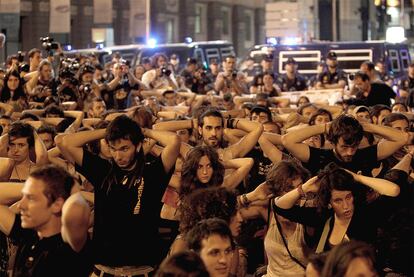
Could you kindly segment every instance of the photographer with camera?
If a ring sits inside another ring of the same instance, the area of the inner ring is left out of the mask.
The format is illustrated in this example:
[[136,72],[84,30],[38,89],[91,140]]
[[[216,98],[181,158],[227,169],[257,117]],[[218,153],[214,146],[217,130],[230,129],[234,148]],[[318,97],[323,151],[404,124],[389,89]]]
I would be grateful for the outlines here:
[[213,82],[211,80],[208,76],[208,71],[204,69],[201,65],[198,65],[196,58],[188,58],[186,68],[181,72],[181,76],[184,82],[185,87],[198,94],[205,94],[209,89],[205,87]]
[[39,65],[39,67],[35,74],[32,75],[30,79],[26,84],[26,90],[28,94],[30,99],[29,101],[43,103],[46,98],[53,95],[56,95],[57,89],[57,85],[58,85],[56,81],[53,77],[53,68],[51,63],[47,60],[42,60]]
[[62,60],[60,67],[59,76],[59,81],[60,83],[58,87],[57,94],[59,99],[59,103],[67,102],[72,101],[77,103],[77,106],[81,104],[81,101],[79,93],[79,82],[77,76],[76,78],[79,68],[79,62],[75,59],[65,58],[67,59]]
[[147,87],[151,89],[158,89],[170,87],[173,89],[178,89],[178,84],[176,79],[172,71],[168,66],[167,60],[168,60],[167,56],[161,53],[157,53],[152,56],[151,61],[152,59],[152,65],[153,69],[149,70],[150,71],[145,72],[142,78],[142,83]]
[[113,108],[120,110],[127,108],[128,97],[132,90],[137,90],[140,88],[141,82],[134,76],[130,70],[129,66],[129,62],[123,59],[120,59],[119,62],[115,63],[112,68],[113,79],[108,81],[106,88],[109,93],[103,96],[104,99],[108,108],[108,109]]
[[223,67],[223,72],[219,73],[216,79],[215,86],[215,91],[220,92],[224,94],[228,92],[233,94],[240,95],[248,92],[244,74],[236,70],[236,58],[231,55],[226,57],[222,63]]

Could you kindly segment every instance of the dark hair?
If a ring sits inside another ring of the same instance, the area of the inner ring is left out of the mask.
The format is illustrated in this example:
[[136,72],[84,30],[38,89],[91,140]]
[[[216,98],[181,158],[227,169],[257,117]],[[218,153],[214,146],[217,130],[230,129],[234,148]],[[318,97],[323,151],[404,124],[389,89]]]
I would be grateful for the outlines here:
[[310,175],[309,171],[297,162],[293,160],[283,161],[283,160],[278,163],[273,165],[272,167],[268,172],[266,178],[266,182],[270,190],[274,196],[280,196],[286,192],[288,192],[294,189],[292,186],[292,181],[297,178],[301,178],[304,183],[308,179]]
[[210,218],[203,220],[199,221],[186,235],[186,240],[190,249],[200,254],[202,247],[202,240],[208,238],[213,235],[218,235],[223,238],[229,238],[231,245],[234,250],[235,246],[231,232],[231,231],[228,225],[224,220],[217,218]]
[[[254,76],[254,77],[251,85],[254,86],[263,85],[263,80],[264,74],[261,73]],[[261,84],[258,83],[259,79],[261,80]]]
[[[89,151],[93,153],[94,154],[99,155],[101,151],[100,139],[89,142],[87,145],[86,145]],[[95,126],[94,124],[94,129],[106,129],[110,122],[105,120],[101,120],[103,121],[99,121]]]
[[48,200],[49,205],[53,203],[57,198],[61,197],[65,200],[70,196],[72,188],[74,184],[74,180],[72,176],[68,172],[62,168],[58,166],[50,164],[39,167],[33,170],[29,175],[29,177],[39,180],[43,181],[45,185],[44,193]]
[[359,78],[363,81],[366,82],[364,81],[368,81],[370,80],[369,76],[365,73],[361,71],[359,71],[355,73],[354,76],[354,80],[358,78]]
[[209,277],[209,274],[202,260],[198,254],[193,251],[182,251],[184,252],[179,252],[168,257],[162,262],[154,276],[157,277]]
[[34,146],[34,136],[33,134],[34,128],[29,124],[18,121],[17,122],[13,122],[10,126],[8,134],[9,139],[9,143],[10,143],[12,139],[25,138],[27,138],[27,141],[30,147]]
[[266,107],[258,105],[255,105],[251,110],[251,115],[256,114],[265,113],[267,115],[269,123],[270,122],[272,121],[272,115],[270,109]]
[[[27,98],[24,90],[24,86],[23,85],[24,81],[20,76],[19,72],[15,70],[14,70],[7,72],[4,79],[4,85],[2,90],[0,90],[0,101],[5,103],[11,99],[12,101],[16,101],[22,98],[25,99]],[[12,96],[11,93],[10,89],[7,84],[7,83],[11,76],[18,78],[19,82],[19,84]]]
[[32,113],[27,112],[26,114],[26,112],[20,117],[20,121],[23,121],[25,119],[31,119],[31,121],[40,121],[40,117]]
[[352,175],[342,168],[340,168],[336,163],[331,162],[318,174],[318,178],[320,183],[320,187],[317,193],[317,206],[319,210],[327,209],[330,202],[332,194],[332,190],[345,191],[351,191],[354,198],[354,206],[356,207],[361,205],[364,200],[362,186],[355,181]]
[[152,112],[150,108],[145,106],[141,106],[133,111],[132,117],[134,121],[135,121],[142,127],[151,129],[153,125],[153,117]]
[[313,113],[309,120],[309,125],[315,125],[315,121],[317,117],[317,116],[322,115],[328,115],[329,119],[329,121],[332,121],[332,115],[328,110],[321,108],[320,108],[316,110],[317,111]]
[[299,103],[301,99],[305,99],[307,102],[305,103],[310,103],[310,99],[306,96],[303,95],[299,97],[296,103],[296,107],[297,105],[299,108]]
[[400,105],[404,107],[406,113],[408,110],[408,108],[406,104],[401,102],[395,102],[395,103],[391,105],[391,110],[392,110],[394,106]]
[[343,243],[333,248],[328,255],[321,276],[324,277],[340,277],[345,276],[347,270],[353,259],[358,258],[363,258],[369,262],[373,270],[375,270],[375,252],[371,246],[364,242],[352,240],[348,242]]
[[303,115],[303,111],[305,108],[312,107],[316,110],[318,109],[314,104],[310,103],[305,103],[307,104],[304,104],[298,108],[297,113],[301,115]]
[[236,215],[237,211],[237,197],[235,193],[223,187],[211,187],[213,188],[200,189],[195,191],[184,197],[178,209],[180,213],[180,222],[179,229],[182,234],[186,234],[195,224],[201,220],[216,217],[223,220],[229,224],[232,217]]
[[220,111],[215,108],[210,107],[205,111],[198,117],[198,123],[199,127],[203,127],[204,123],[204,118],[207,117],[216,117],[221,119],[222,123],[222,127],[224,127],[224,120],[223,116],[220,112]]
[[365,61],[360,65],[366,65],[368,70],[371,71],[375,70],[375,64],[373,62],[369,61]]
[[129,139],[134,145],[138,145],[139,143],[143,141],[144,137],[141,130],[140,126],[132,119],[125,115],[120,115],[113,120],[108,126],[106,130],[105,138],[107,142],[113,142],[120,139]]
[[374,117],[379,117],[380,113],[384,110],[389,110],[387,111],[392,112],[391,108],[388,106],[382,104],[378,104],[371,107],[370,114],[371,118]]
[[49,115],[57,115],[61,118],[65,117],[64,116],[64,110],[60,107],[54,104],[52,104],[46,107],[44,112],[46,118]]
[[312,264],[312,265],[316,271],[320,274],[321,274],[325,264],[328,254],[328,252],[323,252],[318,254],[314,253],[309,255],[308,259],[308,263]]
[[[182,167],[181,183],[180,194],[183,196],[198,188],[212,187],[221,186],[223,182],[225,170],[219,159],[218,153],[213,147],[207,146],[196,146],[188,152],[186,159],[183,164]],[[207,157],[210,161],[213,170],[213,174],[208,184],[204,185],[197,178],[197,171],[200,159],[204,156],[208,156]]]
[[387,126],[391,126],[391,125],[394,121],[401,120],[405,120],[408,124],[409,127],[410,123],[410,122],[406,115],[405,115],[401,113],[391,113],[385,117],[382,122],[383,125]]
[[157,68],[158,66],[158,62],[159,58],[163,57],[166,60],[164,61],[168,61],[168,57],[163,53],[155,53],[151,58],[151,64],[153,68]]
[[363,135],[363,130],[362,126],[354,117],[344,114],[338,117],[334,120],[332,122],[328,133],[327,138],[332,144],[336,145],[341,137],[346,145],[355,145],[359,144],[362,139]]
[[30,58],[34,58],[32,57],[37,53],[39,53],[40,55],[41,51],[41,50],[37,48],[32,48],[28,53],[28,57]]
[[46,133],[50,134],[52,137],[53,140],[56,135],[57,134],[56,127],[52,125],[43,124],[37,129],[37,133],[39,134]]

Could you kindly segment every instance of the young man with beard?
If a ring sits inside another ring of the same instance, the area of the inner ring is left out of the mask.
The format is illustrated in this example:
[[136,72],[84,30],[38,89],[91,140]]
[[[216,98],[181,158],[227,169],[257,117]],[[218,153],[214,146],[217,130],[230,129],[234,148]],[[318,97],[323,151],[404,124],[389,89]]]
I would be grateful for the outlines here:
[[[88,277],[92,267],[89,250],[88,235],[89,206],[79,193],[73,178],[63,169],[53,165],[49,165],[34,169],[24,184],[18,183],[0,183],[0,232],[8,236],[12,243],[17,246],[17,251],[12,276],[17,277],[31,276],[35,277],[54,276],[70,277],[75,276]],[[9,206],[16,202],[20,214],[15,213]]]
[[[158,220],[161,206],[160,201],[166,185],[173,171],[176,159],[179,153],[180,141],[177,135],[172,133],[142,128],[134,121],[125,115],[121,115],[113,120],[105,130],[97,130],[81,132],[67,135],[61,139],[57,138],[57,144],[63,155],[68,159],[75,162],[77,170],[89,180],[95,188],[94,236],[92,241],[94,254],[94,276],[99,276],[116,271],[124,271],[125,267],[134,268],[144,265],[153,266],[159,262],[160,254],[158,231]],[[104,137],[110,147],[111,160],[106,160],[84,149],[84,145]],[[147,160],[144,155],[143,146],[144,137],[154,139],[164,146],[160,156]],[[143,248],[144,244],[152,247]]]
[[[370,176],[373,168],[377,167],[377,162],[390,156],[408,142],[411,142],[412,136],[403,132],[389,127],[376,125],[367,123],[361,124],[353,117],[348,115],[341,115],[330,123],[311,126],[290,132],[282,137],[282,141],[287,150],[301,161],[305,163],[305,165],[311,172],[314,175],[332,161],[343,167],[354,172],[362,171],[363,174]],[[333,145],[335,149],[319,149],[308,146],[303,141],[313,136],[328,133],[328,139]],[[375,134],[385,139],[374,145],[360,149],[358,148],[363,136],[363,131]]]
[[[173,131],[175,132],[184,129],[197,129],[201,144],[211,146],[217,149],[220,157],[225,160],[244,157],[256,144],[263,131],[263,127],[260,123],[242,119],[233,119],[225,120],[220,112],[215,109],[208,109],[201,114],[197,120],[187,120],[163,122],[154,125],[154,129]],[[226,128],[240,129],[248,133],[238,142],[229,146],[226,146],[223,138],[224,130]]]

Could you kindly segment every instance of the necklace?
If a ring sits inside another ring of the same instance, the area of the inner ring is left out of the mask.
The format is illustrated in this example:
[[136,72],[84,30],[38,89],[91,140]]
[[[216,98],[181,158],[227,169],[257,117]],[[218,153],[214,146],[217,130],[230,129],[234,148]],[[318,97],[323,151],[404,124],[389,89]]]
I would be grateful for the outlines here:
[[[25,181],[25,179],[21,179],[19,172],[17,167],[19,166],[15,165],[13,169],[16,173],[17,177],[17,178],[20,182]],[[32,166],[30,162],[29,163],[29,172],[30,174],[31,166]]]

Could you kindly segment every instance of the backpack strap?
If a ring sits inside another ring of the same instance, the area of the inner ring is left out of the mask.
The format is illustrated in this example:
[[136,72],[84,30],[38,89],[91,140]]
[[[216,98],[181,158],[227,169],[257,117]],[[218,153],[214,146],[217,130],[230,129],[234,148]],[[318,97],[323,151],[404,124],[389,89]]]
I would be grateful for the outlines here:
[[324,251],[324,247],[326,243],[328,236],[328,235],[330,228],[330,224],[332,217],[332,216],[328,218],[325,223],[324,228],[319,241],[315,252],[316,254],[321,253]]

